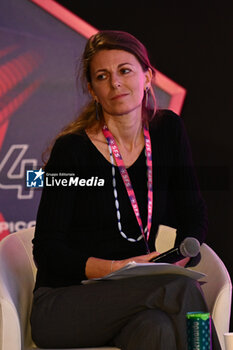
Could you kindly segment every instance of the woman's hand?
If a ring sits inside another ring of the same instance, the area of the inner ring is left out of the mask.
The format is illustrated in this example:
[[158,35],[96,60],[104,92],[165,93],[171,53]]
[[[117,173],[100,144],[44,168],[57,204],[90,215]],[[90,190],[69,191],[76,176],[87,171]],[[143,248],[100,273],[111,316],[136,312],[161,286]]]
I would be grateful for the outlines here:
[[174,265],[182,267],[185,267],[188,262],[189,262],[190,258],[191,257],[187,257],[175,263],[174,264]]
[[154,251],[154,252],[145,255],[137,256],[121,260],[119,260],[113,261],[112,266],[112,272],[117,270],[123,267],[129,263],[133,261],[137,263],[146,263],[151,262],[149,261],[159,255],[159,253]]
[[148,263],[148,262],[159,254],[158,252],[153,252],[148,254],[139,256],[132,257],[127,259],[119,260],[108,260],[92,257],[88,258],[86,265],[85,273],[87,278],[89,279],[94,278],[100,278],[123,267],[129,263],[130,262],[134,261],[137,263]]

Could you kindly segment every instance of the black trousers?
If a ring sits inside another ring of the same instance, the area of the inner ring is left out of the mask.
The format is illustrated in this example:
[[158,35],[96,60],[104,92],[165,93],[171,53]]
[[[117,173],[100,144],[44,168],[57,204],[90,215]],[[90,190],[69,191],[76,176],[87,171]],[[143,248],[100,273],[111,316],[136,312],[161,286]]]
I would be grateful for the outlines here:
[[[187,350],[186,323],[186,313],[190,311],[208,311],[198,282],[184,276],[170,275],[162,275],[160,276],[143,276],[113,281],[98,282],[94,284],[56,288],[46,288],[42,287],[35,291],[31,315],[32,337],[37,346],[44,348],[59,348],[111,346],[116,346],[123,350]],[[212,334],[213,350],[221,350],[215,330],[213,325]]]

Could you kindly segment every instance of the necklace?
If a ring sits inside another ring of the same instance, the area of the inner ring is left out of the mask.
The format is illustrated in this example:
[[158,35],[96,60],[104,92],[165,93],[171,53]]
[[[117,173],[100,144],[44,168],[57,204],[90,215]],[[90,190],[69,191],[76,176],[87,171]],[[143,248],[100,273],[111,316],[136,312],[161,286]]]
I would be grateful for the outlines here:
[[[134,191],[132,186],[131,181],[117,145],[115,141],[113,136],[105,124],[102,129],[103,133],[107,140],[111,163],[112,165],[112,179],[113,191],[115,202],[118,226],[119,231],[122,237],[126,239],[131,242],[137,242],[143,238],[145,242],[148,253],[150,252],[148,244],[152,220],[153,196],[152,173],[152,150],[150,137],[148,129],[144,126],[145,151],[147,167],[147,171],[148,203],[148,212],[147,225],[145,229],[143,229],[142,221],[140,215],[139,209]],[[120,214],[118,197],[116,185],[115,168],[113,156],[114,156],[117,165],[124,183],[133,209],[137,220],[141,230],[141,235],[136,239],[127,237],[127,235],[122,231],[121,218],[121,214]]]

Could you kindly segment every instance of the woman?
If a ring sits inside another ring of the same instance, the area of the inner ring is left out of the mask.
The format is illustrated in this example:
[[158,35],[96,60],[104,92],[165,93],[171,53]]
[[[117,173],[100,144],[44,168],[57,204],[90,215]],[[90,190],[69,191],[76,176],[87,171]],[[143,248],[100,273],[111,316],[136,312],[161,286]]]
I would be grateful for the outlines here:
[[[33,252],[38,269],[31,319],[33,338],[37,345],[44,348],[63,347],[85,347],[111,345],[119,347],[123,350],[177,349],[182,350],[187,348],[185,324],[185,314],[189,311],[208,311],[198,284],[189,278],[170,275],[155,277],[148,276],[82,285],[82,280],[100,277],[119,269],[131,261],[148,262],[159,253],[155,252],[154,243],[158,225],[169,223],[177,228],[177,245],[187,236],[195,237],[202,243],[206,235],[207,223],[205,206],[198,187],[193,168],[189,145],[181,118],[170,111],[155,111],[154,96],[151,84],[154,72],[145,48],[137,39],[128,33],[115,31],[101,31],[88,40],[83,55],[83,74],[92,99],[79,117],[58,136],[45,169],[48,174],[60,173],[64,174],[73,173],[85,182],[86,186],[44,188],[38,212]],[[219,349],[218,340],[214,337],[214,349]],[[178,263],[183,266],[188,262],[187,258]],[[87,186],[87,179],[92,179],[92,186]]]

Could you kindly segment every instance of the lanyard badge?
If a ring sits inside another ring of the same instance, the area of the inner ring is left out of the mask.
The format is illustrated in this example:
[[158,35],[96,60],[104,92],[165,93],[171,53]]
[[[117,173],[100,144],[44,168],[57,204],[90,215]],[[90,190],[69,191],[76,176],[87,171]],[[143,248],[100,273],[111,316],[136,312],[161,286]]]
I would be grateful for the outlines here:
[[[147,184],[148,190],[148,210],[147,225],[145,231],[143,228],[142,222],[137,201],[131,182],[130,178],[121,155],[118,147],[113,136],[105,124],[102,129],[104,135],[107,141],[109,149],[112,166],[113,184],[115,201],[115,205],[117,210],[118,227],[120,232],[123,237],[130,241],[134,242],[138,241],[143,237],[149,254],[150,253],[148,244],[150,233],[151,226],[152,222],[153,202],[153,194],[152,159],[152,152],[151,141],[149,131],[145,125],[143,129],[145,142],[145,150],[147,169],[147,176],[148,180]],[[120,220],[119,202],[118,202],[116,186],[115,174],[115,170],[113,156],[118,167],[128,195],[133,209],[138,223],[141,231],[141,235],[136,239],[128,238],[122,231]]]

